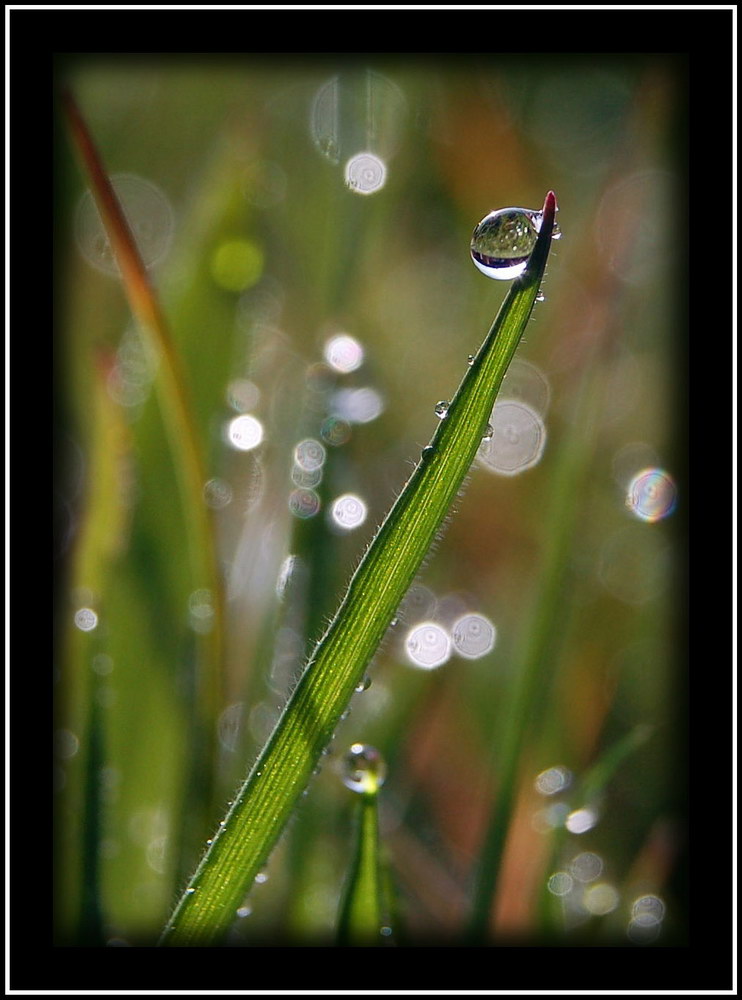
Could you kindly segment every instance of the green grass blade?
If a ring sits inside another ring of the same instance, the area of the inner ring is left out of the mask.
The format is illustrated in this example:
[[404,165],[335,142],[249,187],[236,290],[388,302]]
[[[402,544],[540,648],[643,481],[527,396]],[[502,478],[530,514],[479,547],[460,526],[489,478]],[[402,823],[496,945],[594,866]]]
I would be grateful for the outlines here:
[[484,342],[468,370],[427,448],[358,566],[339,609],[311,657],[274,730],[208,848],[163,932],[161,944],[182,946],[217,944],[229,927],[246,894],[284,828],[340,718],[444,522],[481,443],[499,387],[528,322],[540,288],[550,247],[557,200],[551,191],[545,199],[542,227],[525,273],[513,283]]

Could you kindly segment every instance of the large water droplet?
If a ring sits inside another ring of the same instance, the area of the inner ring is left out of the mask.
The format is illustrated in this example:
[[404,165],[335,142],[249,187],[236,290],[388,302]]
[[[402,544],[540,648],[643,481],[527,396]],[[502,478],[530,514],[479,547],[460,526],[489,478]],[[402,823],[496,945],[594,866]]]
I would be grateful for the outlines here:
[[341,764],[341,776],[344,784],[352,790],[360,793],[373,794],[385,783],[387,769],[385,762],[380,752],[374,747],[368,744],[353,743],[343,758]]
[[[471,241],[471,255],[475,266],[486,275],[494,279],[509,280],[517,277],[525,271],[531,253],[534,249],[543,218],[543,212],[521,208],[506,208],[491,212],[475,227]],[[555,222],[552,238],[561,235]]]

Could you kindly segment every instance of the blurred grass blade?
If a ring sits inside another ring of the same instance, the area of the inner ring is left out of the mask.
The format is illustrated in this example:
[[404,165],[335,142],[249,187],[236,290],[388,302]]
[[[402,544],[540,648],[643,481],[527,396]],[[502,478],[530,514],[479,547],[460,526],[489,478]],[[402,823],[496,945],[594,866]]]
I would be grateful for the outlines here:
[[202,494],[206,480],[197,434],[177,353],[127,220],[87,127],[71,94],[65,90],[62,98],[73,141],[82,161],[101,219],[116,259],[130,306],[159,365],[156,385],[180,486],[189,544],[193,589],[210,590],[214,619],[213,629],[196,637],[199,647],[196,698],[200,754],[207,767],[215,758],[217,717],[222,706],[221,677],[222,606],[221,587],[211,520]]
[[627,758],[646,743],[653,734],[653,727],[646,724],[639,724],[604,752],[582,779],[579,789],[586,804],[599,798],[604,792],[605,788]]
[[357,828],[355,832],[355,848],[341,905],[338,926],[338,944],[342,946],[372,946],[383,944],[382,928],[386,928],[383,873],[380,855],[378,805],[380,783],[372,777],[364,790],[359,790],[356,809]]
[[546,196],[540,233],[524,274],[514,281],[486,338],[468,370],[427,448],[359,565],[336,614],[313,653],[274,730],[223,821],[164,930],[160,943],[168,945],[206,945],[218,942],[229,927],[257,873],[261,870],[290,816],[355,689],[444,522],[481,443],[499,387],[528,322],[541,285],[551,242],[557,200],[551,191]]

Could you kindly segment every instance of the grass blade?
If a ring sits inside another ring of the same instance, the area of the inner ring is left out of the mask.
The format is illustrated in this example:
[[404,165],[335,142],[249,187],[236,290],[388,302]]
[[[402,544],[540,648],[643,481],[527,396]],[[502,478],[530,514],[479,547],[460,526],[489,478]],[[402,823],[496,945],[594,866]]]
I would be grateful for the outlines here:
[[358,566],[339,609],[311,657],[270,738],[243,785],[166,926],[160,944],[181,946],[217,944],[229,927],[250,886],[277,841],[355,689],[442,526],[481,443],[500,384],[527,325],[540,288],[550,247],[556,207],[555,195],[550,191],[545,199],[541,229],[525,273],[513,283],[484,342],[468,370],[427,448]]

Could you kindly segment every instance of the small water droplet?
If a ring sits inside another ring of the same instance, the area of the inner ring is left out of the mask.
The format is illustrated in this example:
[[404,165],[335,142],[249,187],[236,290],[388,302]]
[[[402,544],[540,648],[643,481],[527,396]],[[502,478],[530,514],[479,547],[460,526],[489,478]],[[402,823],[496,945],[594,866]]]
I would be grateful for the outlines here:
[[206,842],[207,846],[211,845],[213,843],[213,839],[209,838]]
[[486,442],[491,440],[493,436],[494,432],[492,425],[489,422],[486,427],[483,435],[482,440]]
[[467,362],[470,367],[474,362],[475,358],[475,356],[471,354],[470,354],[469,354],[467,358]]
[[188,895],[195,893],[195,888],[193,887],[188,887],[186,890],[186,894],[190,894]]
[[372,682],[371,678],[367,675],[355,686],[355,691],[360,693],[366,691],[370,686]]
[[263,871],[259,871],[255,876],[254,881],[257,884],[263,884],[267,882],[269,877],[267,873]]
[[236,914],[237,918],[243,919],[251,915],[252,909],[248,904],[237,909]]
[[438,402],[435,406],[435,414],[441,419],[446,418],[450,404],[447,400],[443,400]]
[[421,453],[421,457],[423,461],[426,461],[433,457],[434,451],[433,446],[429,445],[424,447]]
[[391,621],[390,623],[390,627],[395,627],[398,625],[399,621],[398,617],[394,617]]
[[536,297],[535,301],[540,302],[546,301],[545,300],[545,296],[543,292],[539,291]]
[[386,776],[386,764],[380,752],[374,747],[368,744],[354,743],[343,757],[341,764],[341,776],[344,784],[350,789],[360,793],[375,794],[384,783]]
[[[530,255],[534,249],[543,218],[543,212],[521,208],[506,208],[491,212],[475,226],[470,245],[472,259],[476,267],[489,277],[501,280],[509,280],[518,277],[525,271]],[[561,234],[555,222],[551,238],[558,238]]]

